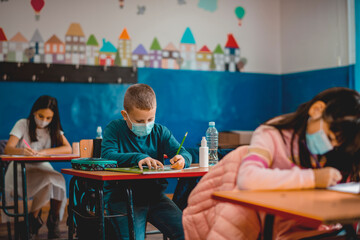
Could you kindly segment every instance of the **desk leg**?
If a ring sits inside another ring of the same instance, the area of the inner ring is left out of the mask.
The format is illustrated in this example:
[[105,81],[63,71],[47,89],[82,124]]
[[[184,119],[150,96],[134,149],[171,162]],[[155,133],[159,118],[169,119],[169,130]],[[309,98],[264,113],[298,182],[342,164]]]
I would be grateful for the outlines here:
[[129,236],[130,240],[135,240],[134,222],[134,216],[133,203],[133,199],[132,190],[130,186],[128,186],[126,190],[127,196],[127,214],[128,218]]
[[68,214],[68,239],[71,240],[73,239],[74,225],[74,216],[73,212],[74,204],[74,192],[76,177],[72,177],[70,181],[69,188],[69,197]]
[[263,239],[266,240],[271,240],[273,237],[273,231],[274,219],[274,215],[270,214],[266,214],[264,226],[264,235]]
[[22,188],[23,194],[22,192],[23,198],[23,210],[24,214],[25,230],[25,235],[26,239],[29,239],[29,222],[28,211],[27,194],[27,189],[26,172],[25,163],[23,162],[21,162],[22,178]]
[[348,224],[347,224],[343,226],[343,230],[344,228],[346,232],[346,239],[350,240],[354,240],[357,239],[357,235],[355,230],[353,226],[354,225]]
[[98,181],[96,184],[97,191],[96,192],[96,198],[98,199],[97,203],[98,205],[96,208],[96,215],[99,216],[99,239],[105,239],[105,232],[104,227],[105,229],[104,218],[104,208],[103,189],[103,181]]
[[14,198],[14,215],[15,213],[14,222],[14,238],[15,240],[19,239],[19,225],[18,218],[20,218],[16,215],[18,215],[18,182],[17,167],[17,163],[18,162],[14,161],[13,168],[13,174],[14,184],[13,188]]

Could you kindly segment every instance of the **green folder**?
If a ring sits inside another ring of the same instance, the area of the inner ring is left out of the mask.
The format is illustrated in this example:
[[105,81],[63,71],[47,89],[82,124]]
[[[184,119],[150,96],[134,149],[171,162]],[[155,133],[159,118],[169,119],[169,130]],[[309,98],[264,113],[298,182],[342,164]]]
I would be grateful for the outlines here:
[[163,169],[162,168],[154,169],[155,168],[150,169],[146,166],[143,166],[143,170],[139,170],[141,169],[138,167],[131,167],[113,168],[105,168],[105,170],[109,171],[124,172],[128,173],[145,174],[154,174],[165,173],[176,172],[180,172],[181,170],[172,169],[169,165],[165,165]]

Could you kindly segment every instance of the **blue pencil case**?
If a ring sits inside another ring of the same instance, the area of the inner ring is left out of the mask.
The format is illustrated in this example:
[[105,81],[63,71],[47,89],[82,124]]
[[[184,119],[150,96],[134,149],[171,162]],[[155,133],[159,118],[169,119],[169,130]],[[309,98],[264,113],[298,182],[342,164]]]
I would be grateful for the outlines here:
[[79,158],[75,159],[72,159],[71,162],[72,168],[77,170],[94,171],[102,171],[106,168],[116,168],[117,166],[117,161],[113,160],[110,160],[102,158]]

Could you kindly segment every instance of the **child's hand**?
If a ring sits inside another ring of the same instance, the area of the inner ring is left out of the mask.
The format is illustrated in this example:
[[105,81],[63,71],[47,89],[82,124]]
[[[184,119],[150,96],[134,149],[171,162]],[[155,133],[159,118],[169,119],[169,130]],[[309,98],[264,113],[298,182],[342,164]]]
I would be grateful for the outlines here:
[[326,188],[330,186],[334,185],[342,179],[342,175],[341,174],[337,169],[330,167],[324,167],[326,168],[318,169],[314,169],[315,185],[316,188]]
[[185,165],[185,160],[182,155],[175,155],[170,161],[171,165],[172,163],[171,168],[176,169],[183,169]]
[[38,153],[38,152],[30,148],[26,147],[27,148],[23,148],[23,155],[30,156],[37,155]]
[[148,157],[139,161],[138,165],[141,170],[143,170],[143,169],[142,165],[146,164],[150,170],[153,166],[154,169],[163,168],[164,168],[164,165],[159,161],[150,157]]

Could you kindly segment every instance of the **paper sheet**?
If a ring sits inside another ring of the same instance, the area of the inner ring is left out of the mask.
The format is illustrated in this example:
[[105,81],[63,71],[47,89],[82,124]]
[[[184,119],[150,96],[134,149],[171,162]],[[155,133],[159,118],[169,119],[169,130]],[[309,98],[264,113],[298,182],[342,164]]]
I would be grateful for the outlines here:
[[335,191],[351,193],[358,194],[360,193],[360,183],[356,182],[352,182],[348,183],[343,183],[332,186],[327,188],[328,190],[332,190]]

